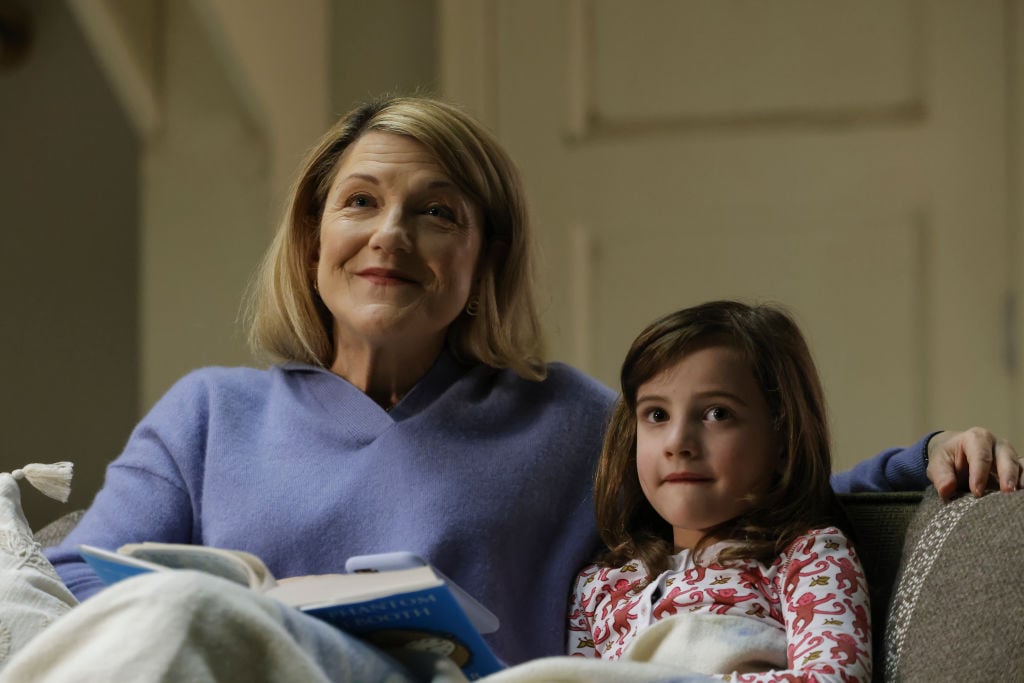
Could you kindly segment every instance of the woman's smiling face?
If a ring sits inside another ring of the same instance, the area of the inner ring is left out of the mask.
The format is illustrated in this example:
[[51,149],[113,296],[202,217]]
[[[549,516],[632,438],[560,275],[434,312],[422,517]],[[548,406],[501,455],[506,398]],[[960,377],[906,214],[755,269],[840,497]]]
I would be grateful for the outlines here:
[[482,212],[452,181],[425,146],[406,136],[373,131],[364,134],[343,153],[322,214],[315,270],[319,295],[333,316],[336,354],[351,346],[386,347],[415,354],[440,351],[449,325],[461,314],[472,291],[483,242]]

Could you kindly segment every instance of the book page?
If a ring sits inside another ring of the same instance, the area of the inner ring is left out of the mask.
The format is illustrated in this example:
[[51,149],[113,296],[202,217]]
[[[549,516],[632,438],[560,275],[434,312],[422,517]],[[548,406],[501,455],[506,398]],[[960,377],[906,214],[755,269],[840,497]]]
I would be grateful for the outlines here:
[[191,569],[213,574],[248,587],[259,592],[265,592],[277,584],[270,571],[258,557],[244,551],[216,548],[204,546],[146,542],[135,544],[127,544],[118,548],[118,553],[175,569]]
[[359,601],[404,593],[445,584],[428,566],[409,569],[375,573],[311,575],[281,579],[266,594],[288,605],[303,608]]

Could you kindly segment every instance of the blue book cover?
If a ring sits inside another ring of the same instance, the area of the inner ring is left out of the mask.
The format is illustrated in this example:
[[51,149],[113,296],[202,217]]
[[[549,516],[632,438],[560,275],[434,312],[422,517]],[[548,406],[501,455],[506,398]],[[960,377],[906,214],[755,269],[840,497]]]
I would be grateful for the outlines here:
[[127,563],[115,553],[88,546],[78,548],[82,556],[105,585],[109,585],[130,577],[147,572],[166,569],[165,567],[153,566],[145,566],[149,564],[141,561],[136,561],[132,563]]
[[[468,679],[474,680],[504,668],[468,615],[474,615],[486,632],[497,629],[497,619],[455,585],[454,593],[448,579],[428,565],[390,571],[302,576],[276,580],[257,557],[241,551],[187,545],[146,543],[123,546],[116,552],[85,545],[78,546],[80,553],[104,583],[109,584],[149,571],[170,571],[183,568],[202,570],[249,587],[364,639],[384,650],[410,649],[447,656],[459,666]],[[470,613],[463,608],[469,601]]]
[[421,590],[349,603],[326,605],[303,609],[307,613],[350,633],[357,634],[369,642],[385,650],[408,648],[447,656],[459,666],[468,679],[474,680],[505,668],[470,621],[446,584],[442,584]]

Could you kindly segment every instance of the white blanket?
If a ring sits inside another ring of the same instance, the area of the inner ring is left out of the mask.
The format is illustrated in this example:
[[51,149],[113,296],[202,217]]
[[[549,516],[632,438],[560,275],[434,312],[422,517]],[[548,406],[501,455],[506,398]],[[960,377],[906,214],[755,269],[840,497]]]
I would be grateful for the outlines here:
[[671,678],[675,680],[701,680],[707,675],[716,673],[765,671],[787,667],[785,632],[778,624],[748,617],[702,613],[684,613],[660,621],[641,633],[621,659],[613,661],[598,660],[575,657],[556,657],[544,658],[513,667],[484,679],[489,683],[552,683],[556,682],[625,683],[650,683]]

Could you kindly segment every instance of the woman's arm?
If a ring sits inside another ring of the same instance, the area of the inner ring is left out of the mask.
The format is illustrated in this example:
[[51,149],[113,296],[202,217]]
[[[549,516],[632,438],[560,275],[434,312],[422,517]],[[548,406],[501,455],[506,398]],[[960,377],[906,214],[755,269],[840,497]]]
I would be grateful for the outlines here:
[[967,488],[976,496],[982,496],[986,490],[997,486],[1002,492],[1012,492],[1024,487],[1024,460],[1007,440],[999,438],[984,428],[975,427],[962,432],[945,431],[935,434],[928,443],[928,477],[943,498],[949,498],[955,491]]
[[894,448],[883,451],[872,458],[862,461],[851,469],[832,475],[832,488],[838,493],[897,491],[915,491],[922,490],[928,486],[926,449],[929,441],[935,434],[928,434],[908,448]]
[[984,428],[975,427],[964,431],[946,431],[929,433],[908,449],[895,448],[886,450],[846,471],[833,475],[832,484],[837,493],[922,490],[932,483],[943,497],[947,498],[957,491],[969,488],[977,497],[990,487],[990,477],[998,477],[998,488],[1007,492],[1024,487],[1024,461],[1009,442],[996,436]]
[[[78,544],[88,544],[113,550],[127,542],[154,541],[190,543],[191,511],[187,496],[174,484],[149,471],[115,463],[108,467],[105,484],[80,522],[61,544],[45,552],[64,583],[81,602],[106,586],[81,557],[77,550]],[[130,445],[134,451],[139,447]]]
[[47,551],[47,556],[66,585],[80,601],[100,591],[105,586],[79,555],[76,545],[84,543],[112,550],[127,542],[154,541],[194,543],[194,512],[189,480],[198,480],[203,454],[207,410],[203,383],[193,374],[178,382],[154,407],[133,432],[122,454],[108,466],[104,484],[80,522],[61,544]]

